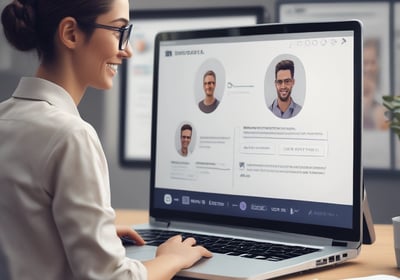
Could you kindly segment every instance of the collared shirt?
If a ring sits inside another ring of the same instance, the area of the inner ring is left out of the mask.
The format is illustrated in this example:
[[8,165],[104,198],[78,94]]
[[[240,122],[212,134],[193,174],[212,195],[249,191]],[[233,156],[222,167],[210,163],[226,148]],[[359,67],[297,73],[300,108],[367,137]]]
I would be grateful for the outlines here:
[[0,104],[0,279],[5,280],[11,279],[15,280],[34,279],[46,280],[79,279],[147,279],[147,271],[141,262],[127,258],[114,224],[115,213],[111,206],[107,163],[98,136],[92,127],[80,118],[77,108],[69,94],[62,88],[48,81],[37,78],[22,78],[12,97]]
[[293,101],[293,99],[291,99],[291,102],[289,106],[285,112],[282,112],[279,107],[278,104],[277,99],[275,99],[269,108],[277,117],[285,119],[291,118],[295,116],[299,113],[302,108],[302,107]]

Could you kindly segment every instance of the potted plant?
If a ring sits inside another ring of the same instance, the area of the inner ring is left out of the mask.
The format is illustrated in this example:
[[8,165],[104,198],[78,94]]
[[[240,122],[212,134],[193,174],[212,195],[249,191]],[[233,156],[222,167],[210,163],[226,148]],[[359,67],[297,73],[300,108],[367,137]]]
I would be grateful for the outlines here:
[[383,96],[383,103],[384,107],[388,110],[385,114],[390,124],[390,127],[395,134],[400,138],[400,96]]

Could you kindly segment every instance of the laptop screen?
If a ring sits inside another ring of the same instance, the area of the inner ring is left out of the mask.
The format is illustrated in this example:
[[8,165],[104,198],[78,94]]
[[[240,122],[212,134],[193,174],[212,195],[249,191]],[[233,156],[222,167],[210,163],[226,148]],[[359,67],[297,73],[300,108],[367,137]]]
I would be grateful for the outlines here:
[[350,235],[356,240],[360,235],[361,163],[361,27],[357,21],[342,22],[262,25],[237,28],[159,33],[156,37],[153,114],[151,185],[151,215],[159,217],[276,229],[346,238]]

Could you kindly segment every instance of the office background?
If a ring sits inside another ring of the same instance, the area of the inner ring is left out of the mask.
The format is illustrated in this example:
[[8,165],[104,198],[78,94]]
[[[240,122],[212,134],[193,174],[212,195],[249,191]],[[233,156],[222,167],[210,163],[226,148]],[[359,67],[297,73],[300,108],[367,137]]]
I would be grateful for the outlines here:
[[[137,167],[124,167],[119,164],[119,130],[120,88],[119,79],[115,79],[113,89],[105,92],[93,89],[89,89],[79,106],[79,110],[83,118],[94,126],[102,142],[109,163],[112,204],[114,208],[125,208],[146,209],[149,204],[149,187],[150,173],[149,168]],[[374,223],[391,223],[391,217],[400,215],[400,170],[391,172],[366,172],[364,179]],[[9,97],[18,83],[20,77],[26,75],[33,75],[37,66],[36,53],[23,54],[11,49],[6,42],[3,33],[0,33],[0,101]],[[272,22],[276,20],[275,0],[144,0],[130,0],[131,9],[146,10],[152,9],[157,10],[183,8],[225,7],[246,6],[263,6],[265,10],[264,17],[264,22]],[[6,1],[1,1],[0,10],[4,7]]]

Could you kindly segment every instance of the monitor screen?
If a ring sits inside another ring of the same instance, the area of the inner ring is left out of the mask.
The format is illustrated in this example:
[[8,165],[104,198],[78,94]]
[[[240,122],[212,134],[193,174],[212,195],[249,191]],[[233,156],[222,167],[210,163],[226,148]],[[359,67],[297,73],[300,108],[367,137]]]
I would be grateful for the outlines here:
[[124,166],[149,166],[150,158],[151,132],[151,118],[153,71],[154,49],[154,39],[157,32],[175,30],[224,27],[250,25],[263,22],[264,7],[243,7],[175,10],[164,10],[160,11],[150,10],[143,11],[137,10],[131,13],[131,20],[135,27],[131,39],[131,43],[134,53],[133,58],[125,62],[122,69],[121,82],[120,148],[120,163]]

